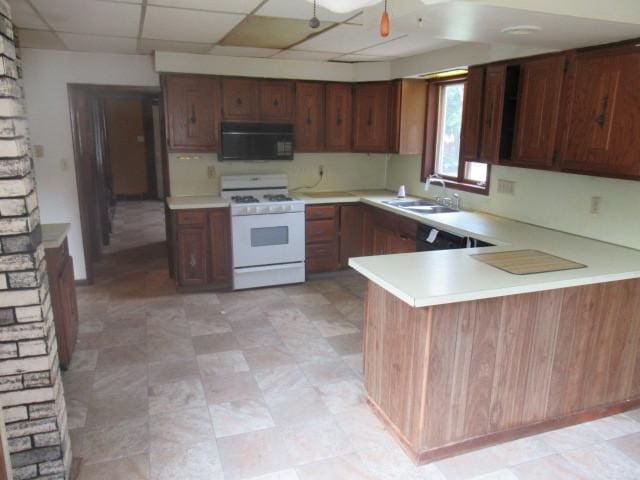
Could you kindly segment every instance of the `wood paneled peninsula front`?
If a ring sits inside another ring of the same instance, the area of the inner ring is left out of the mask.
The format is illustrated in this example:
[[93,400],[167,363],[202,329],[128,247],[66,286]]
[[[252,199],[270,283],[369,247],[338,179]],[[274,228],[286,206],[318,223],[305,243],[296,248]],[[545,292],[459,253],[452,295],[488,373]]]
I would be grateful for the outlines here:
[[[469,235],[501,246],[492,247],[352,258],[348,264],[370,280],[365,305],[364,346],[364,373],[368,402],[415,463],[425,463],[498,443],[640,407],[640,251],[486,215],[461,212],[431,215],[423,223]],[[528,275],[513,275],[476,260],[472,254],[534,248],[587,266],[579,269]]]

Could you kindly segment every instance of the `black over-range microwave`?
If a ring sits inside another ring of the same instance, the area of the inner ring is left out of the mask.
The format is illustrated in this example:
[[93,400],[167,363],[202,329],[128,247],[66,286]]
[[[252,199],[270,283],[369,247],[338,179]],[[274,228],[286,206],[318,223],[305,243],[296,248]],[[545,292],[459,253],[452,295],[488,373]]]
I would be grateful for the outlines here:
[[293,160],[293,147],[294,137],[292,124],[243,123],[222,122],[221,127],[219,149],[219,160],[223,161],[238,160]]

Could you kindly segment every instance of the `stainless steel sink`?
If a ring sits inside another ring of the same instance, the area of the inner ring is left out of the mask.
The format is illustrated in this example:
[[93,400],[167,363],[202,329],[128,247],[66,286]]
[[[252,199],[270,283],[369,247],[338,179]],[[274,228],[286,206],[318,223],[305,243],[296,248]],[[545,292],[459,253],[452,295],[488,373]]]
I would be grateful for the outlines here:
[[383,203],[406,210],[417,213],[425,214],[444,213],[456,212],[457,210],[444,206],[430,200],[390,200],[388,201],[383,201]]

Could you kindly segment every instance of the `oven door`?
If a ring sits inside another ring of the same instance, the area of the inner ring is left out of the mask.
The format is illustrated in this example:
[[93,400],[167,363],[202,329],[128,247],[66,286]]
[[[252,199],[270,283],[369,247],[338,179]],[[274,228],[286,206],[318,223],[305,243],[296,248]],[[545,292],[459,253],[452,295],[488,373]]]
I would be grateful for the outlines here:
[[238,268],[291,263],[304,261],[305,255],[305,219],[304,212],[296,212],[294,213],[232,216],[233,258],[233,268]]

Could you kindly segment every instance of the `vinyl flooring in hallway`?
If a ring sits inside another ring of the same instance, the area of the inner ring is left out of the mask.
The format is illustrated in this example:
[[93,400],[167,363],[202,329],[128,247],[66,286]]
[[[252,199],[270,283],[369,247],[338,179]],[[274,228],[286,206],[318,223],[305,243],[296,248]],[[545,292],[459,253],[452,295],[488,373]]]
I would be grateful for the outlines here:
[[168,274],[164,241],[163,206],[158,202],[130,202],[117,206],[113,240],[97,270],[97,284],[79,288],[80,336],[70,369],[63,374],[74,456],[83,458],[79,479],[138,480],[241,480],[396,480],[640,479],[640,410],[518,440],[419,467],[412,464],[365,404],[362,377],[361,329],[364,280],[352,271],[313,279],[304,284],[237,292],[177,294]]

